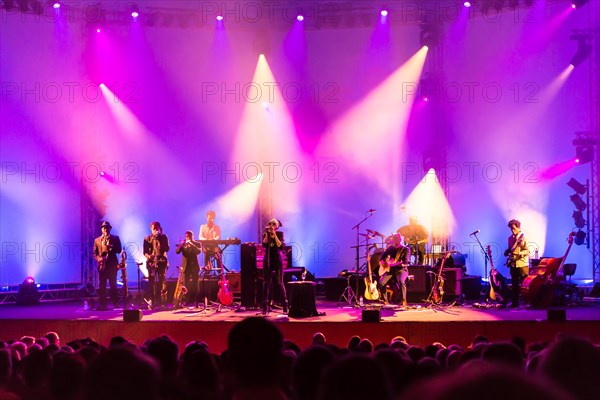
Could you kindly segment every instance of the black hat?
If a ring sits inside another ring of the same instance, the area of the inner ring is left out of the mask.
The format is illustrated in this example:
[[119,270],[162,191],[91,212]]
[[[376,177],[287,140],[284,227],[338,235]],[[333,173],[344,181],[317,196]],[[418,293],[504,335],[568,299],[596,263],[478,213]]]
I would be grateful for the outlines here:
[[112,229],[112,227],[108,221],[103,221],[101,225],[101,228],[106,227],[109,229]]

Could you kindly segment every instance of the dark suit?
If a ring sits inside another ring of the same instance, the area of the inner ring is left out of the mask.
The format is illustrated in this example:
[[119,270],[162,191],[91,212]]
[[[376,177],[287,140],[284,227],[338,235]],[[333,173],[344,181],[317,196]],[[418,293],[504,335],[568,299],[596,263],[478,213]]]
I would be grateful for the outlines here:
[[198,255],[200,254],[201,248],[199,244],[183,244],[176,247],[176,254],[182,254],[181,268],[184,272],[184,284],[188,291],[186,301],[189,303],[197,301],[199,270],[199,266]]
[[263,247],[265,247],[265,253],[263,263],[263,290],[264,296],[263,311],[268,311],[271,301],[273,297],[272,290],[274,287],[278,287],[283,297],[284,305],[284,311],[287,311],[287,298],[285,286],[283,280],[283,261],[281,251],[284,246],[284,234],[280,231],[274,232],[281,243],[282,244],[278,247],[274,238],[269,237],[265,244],[263,240]]
[[99,264],[99,296],[100,306],[104,308],[107,304],[106,292],[107,280],[110,286],[112,305],[118,304],[117,276],[118,268],[118,262],[117,255],[121,253],[122,249],[120,238],[115,235],[109,235],[108,239],[108,243],[100,236],[94,240],[94,248],[93,253],[95,258]]
[[163,232],[155,236],[151,234],[145,238],[143,244],[143,254],[153,256],[147,263],[148,270],[149,292],[149,298],[154,306],[166,303],[167,294],[166,271],[168,267],[168,260],[166,254],[170,250],[168,237]]

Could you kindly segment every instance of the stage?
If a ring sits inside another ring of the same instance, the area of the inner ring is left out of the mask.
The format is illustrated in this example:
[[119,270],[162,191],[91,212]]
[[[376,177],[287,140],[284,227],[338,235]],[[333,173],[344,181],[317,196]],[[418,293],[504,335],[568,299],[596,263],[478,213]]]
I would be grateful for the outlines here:
[[[394,336],[401,335],[411,344],[425,346],[437,340],[447,345],[454,343],[467,346],[475,335],[485,335],[491,340],[509,340],[516,335],[523,337],[527,342],[551,340],[559,332],[581,335],[600,343],[600,302],[584,302],[580,305],[548,310],[533,310],[525,307],[516,309],[502,308],[477,308],[478,303],[471,302],[460,305],[445,305],[432,308],[423,303],[411,303],[408,309],[366,304],[361,308],[353,304],[339,303],[317,298],[318,316],[303,318],[291,318],[276,309],[265,317],[277,324],[285,336],[302,347],[308,346],[315,331],[324,333],[328,342],[344,347],[352,334],[368,338],[375,344],[390,341]],[[113,336],[122,335],[140,346],[146,339],[166,334],[173,338],[181,347],[193,340],[204,340],[213,352],[219,353],[226,348],[228,332],[233,325],[245,318],[260,315],[259,309],[242,310],[236,305],[227,309],[210,306],[208,310],[189,308],[174,310],[142,310],[142,320],[137,322],[123,322],[123,309],[107,311],[84,310],[82,301],[44,302],[32,306],[0,305],[0,340],[17,339],[24,335],[39,337],[50,331],[58,331],[63,344],[73,339],[90,337],[106,345]],[[363,314],[377,317],[377,309],[381,316],[381,322],[363,322]],[[560,321],[563,309],[566,321]]]

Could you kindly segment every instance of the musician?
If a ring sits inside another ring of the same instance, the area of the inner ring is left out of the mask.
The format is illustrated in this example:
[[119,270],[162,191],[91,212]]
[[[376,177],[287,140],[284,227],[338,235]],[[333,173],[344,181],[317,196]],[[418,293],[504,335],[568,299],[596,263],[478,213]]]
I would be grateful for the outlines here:
[[408,266],[410,263],[410,258],[411,252],[409,247],[401,244],[402,240],[402,236],[397,233],[392,235],[385,250],[381,255],[379,273],[379,282],[384,299],[386,303],[400,301],[403,307],[407,307],[407,296],[406,281],[408,277]]
[[168,267],[168,260],[166,254],[169,250],[169,241],[167,235],[163,234],[163,229],[158,221],[154,221],[150,223],[151,234],[144,239],[143,246],[143,251],[147,261],[146,265],[148,270],[149,292],[149,305],[154,308],[159,307],[166,303],[167,294],[166,271]]
[[508,226],[512,233],[508,238],[508,249],[505,250],[504,255],[507,256],[507,265],[510,269],[510,273],[512,282],[512,302],[510,307],[515,308],[519,306],[519,295],[520,293],[522,280],[529,274],[529,250],[527,245],[527,241],[524,235],[521,231],[521,222],[515,219],[513,219],[508,222]]
[[184,271],[184,285],[188,291],[186,297],[186,303],[190,304],[193,303],[198,304],[197,300],[199,276],[199,265],[198,256],[201,251],[201,247],[198,243],[194,241],[194,235],[192,231],[189,230],[185,232],[185,240],[176,246],[176,254],[182,254],[182,258],[181,267]]
[[410,216],[408,225],[403,226],[396,231],[405,238],[405,244],[410,246],[412,254],[416,254],[416,261],[418,265],[423,265],[425,254],[425,246],[428,241],[429,234],[427,230],[424,226],[419,224],[417,218],[413,216]]
[[117,256],[122,250],[122,245],[119,237],[115,235],[111,235],[111,231],[112,227],[108,221],[103,221],[100,227],[102,234],[94,240],[93,254],[99,265],[99,297],[100,305],[97,310],[107,310],[107,299],[106,292],[107,280],[110,288],[111,301],[115,307],[118,302],[117,280],[118,264]]
[[[206,216],[207,220],[207,224],[202,224],[200,229],[199,238],[201,240],[220,240],[221,236],[221,230],[219,225],[215,224],[216,214],[213,210],[207,212]],[[217,252],[220,252],[220,248],[216,245],[208,244],[204,244],[202,249],[204,254],[204,263],[205,269],[212,269],[211,261],[214,257]]]
[[288,311],[288,305],[286,291],[283,279],[283,265],[282,252],[284,245],[284,236],[283,232],[278,230],[282,225],[278,219],[271,219],[267,224],[262,241],[265,252],[263,263],[263,289],[264,299],[262,313],[266,314],[270,312],[270,305],[273,296],[272,294],[274,287],[279,287],[283,297],[283,311],[286,315]]

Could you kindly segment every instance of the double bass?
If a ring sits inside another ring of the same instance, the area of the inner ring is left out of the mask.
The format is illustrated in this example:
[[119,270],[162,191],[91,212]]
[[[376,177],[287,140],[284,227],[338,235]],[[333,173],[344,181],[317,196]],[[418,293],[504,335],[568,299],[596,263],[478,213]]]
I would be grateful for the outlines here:
[[525,278],[521,286],[521,294],[526,302],[528,302],[532,307],[539,308],[546,308],[551,305],[554,298],[553,285],[557,283],[562,275],[565,261],[572,246],[575,233],[571,232],[567,238],[568,246],[563,258],[544,258],[540,263],[538,267],[538,273],[534,275],[530,275]]

